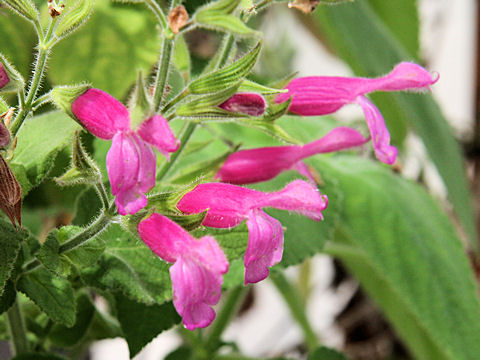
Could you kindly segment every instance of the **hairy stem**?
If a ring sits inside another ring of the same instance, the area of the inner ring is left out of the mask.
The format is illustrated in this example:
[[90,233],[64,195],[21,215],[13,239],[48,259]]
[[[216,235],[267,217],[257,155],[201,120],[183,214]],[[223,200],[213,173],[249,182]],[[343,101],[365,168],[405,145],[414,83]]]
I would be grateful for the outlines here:
[[277,273],[270,276],[270,277],[277,289],[283,297],[289,308],[293,316],[297,321],[304,333],[306,342],[309,349],[312,350],[318,345],[318,341],[317,336],[314,331],[309,322],[304,310],[303,301],[298,294],[298,293],[282,273]]
[[166,29],[167,27],[167,21],[165,16],[162,10],[155,0],[147,0],[145,1],[147,5],[152,11],[156,17],[162,29]]
[[153,99],[154,109],[156,111],[158,111],[164,97],[166,88],[167,86],[171,59],[173,52],[174,39],[167,36],[163,36],[162,50],[157,67],[157,73],[155,81],[155,86]]
[[246,288],[242,286],[238,286],[230,290],[221,310],[217,316],[211,327],[211,330],[204,344],[204,345],[210,356],[214,352],[220,341],[220,337],[231,319],[236,313],[243,298],[246,293]]
[[17,298],[6,314],[8,321],[8,326],[11,337],[10,336],[13,346],[13,350],[15,355],[19,355],[23,353],[27,353],[29,350],[29,346],[28,341],[26,335],[26,330],[22,315],[18,301],[18,298]]

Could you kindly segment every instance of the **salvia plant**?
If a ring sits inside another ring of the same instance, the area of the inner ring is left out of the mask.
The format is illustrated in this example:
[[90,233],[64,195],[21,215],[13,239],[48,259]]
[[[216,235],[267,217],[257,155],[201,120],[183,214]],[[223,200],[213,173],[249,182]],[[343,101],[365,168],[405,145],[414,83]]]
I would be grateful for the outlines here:
[[[320,252],[330,255],[341,261],[385,314],[412,359],[478,359],[480,355],[480,311],[476,281],[471,265],[478,260],[477,234],[461,154],[432,95],[439,75],[418,64],[418,24],[415,1],[393,2],[366,1],[293,0],[287,6],[321,34],[328,47],[347,62],[360,77],[318,76],[300,77],[289,66],[288,43],[269,44],[258,29],[272,0],[215,0],[210,2],[137,0],[114,3],[104,0],[0,0],[0,249],[0,337],[10,343],[14,359],[83,359],[91,343],[99,339],[125,337],[132,358],[159,333],[177,325],[184,342],[167,359],[245,359],[237,345],[222,341],[223,331],[236,314],[250,285],[270,278],[305,333],[305,346],[296,355],[310,359],[344,359],[347,355],[324,347],[307,312],[309,258]],[[404,140],[408,127],[418,134],[445,183],[452,211],[448,216],[422,185],[403,178]],[[362,121],[340,124],[329,115],[352,103],[363,111]],[[302,264],[303,283],[283,275],[285,267]],[[398,16],[405,28],[396,27]]]

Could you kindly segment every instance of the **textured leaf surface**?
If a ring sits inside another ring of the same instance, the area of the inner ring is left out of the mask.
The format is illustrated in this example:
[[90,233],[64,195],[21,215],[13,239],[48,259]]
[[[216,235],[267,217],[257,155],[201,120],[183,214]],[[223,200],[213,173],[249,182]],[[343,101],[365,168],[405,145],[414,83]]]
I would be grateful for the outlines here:
[[[105,250],[105,241],[101,235],[90,239],[79,246],[61,255],[62,259],[66,258],[73,264],[80,268],[94,265]],[[80,232],[83,228],[76,226],[65,226],[58,230],[57,237],[60,245]]]
[[165,330],[180,322],[181,319],[170,301],[161,305],[156,304],[148,305],[136,302],[120,295],[115,295],[117,316],[129,347],[130,357],[132,358],[139,353],[141,349],[151,341],[159,334]]
[[118,98],[122,98],[130,86],[135,82],[138,69],[142,69],[147,74],[158,57],[159,43],[154,19],[149,11],[138,7],[130,8],[131,5],[113,4],[106,0],[97,0],[89,24],[56,46],[50,64],[49,79],[55,84],[71,84],[76,82],[89,81],[93,86],[103,90]]
[[[408,122],[422,138],[429,154],[436,166],[446,185],[451,200],[458,216],[475,247],[477,239],[472,207],[460,149],[446,121],[439,108],[430,95],[392,93],[373,97],[374,101],[378,104],[398,144],[401,124],[396,121]],[[396,63],[411,60],[412,56],[405,50],[388,28],[375,13],[365,0],[360,0],[355,2],[332,7],[321,7],[314,14],[315,26],[323,32],[329,43],[359,76],[376,76],[389,72]]]
[[14,264],[16,260],[21,247],[22,242],[28,237],[28,232],[24,230],[17,232],[9,221],[0,218],[0,295],[2,295],[6,283],[9,278]]
[[42,115],[31,118],[25,121],[18,134],[18,142],[14,152],[13,163],[23,165],[30,183],[35,186],[41,183],[51,169],[58,154],[61,150],[71,143],[74,132],[80,128],[79,125],[62,112],[54,111]]
[[87,283],[93,286],[110,291],[118,291],[137,301],[149,304],[154,303],[162,303],[171,297],[171,284],[168,270],[169,266],[155,255],[151,251],[144,243],[117,225],[112,225],[101,237],[105,242],[106,247],[104,253],[95,266],[85,269],[82,273],[83,277]]
[[60,277],[56,277],[44,268],[39,268],[24,275],[17,281],[17,288],[26,295],[46,313],[53,321],[58,322],[67,326],[72,326],[75,322],[75,313],[76,309],[74,293],[73,289],[68,281]]
[[344,196],[339,231],[334,243],[327,246],[328,252],[342,259],[390,319],[396,330],[409,346],[417,359],[474,359],[480,352],[480,308],[476,288],[469,263],[454,228],[435,202],[421,187],[401,178],[379,163],[348,156],[338,156],[333,158],[318,158],[312,161],[315,167],[338,181],[338,187]]

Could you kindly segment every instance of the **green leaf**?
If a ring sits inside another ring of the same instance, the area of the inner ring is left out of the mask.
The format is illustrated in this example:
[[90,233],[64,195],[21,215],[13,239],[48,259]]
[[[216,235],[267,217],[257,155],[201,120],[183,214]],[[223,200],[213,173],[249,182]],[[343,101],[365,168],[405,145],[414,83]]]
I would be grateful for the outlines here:
[[388,1],[380,0],[368,0],[373,9],[397,39],[413,58],[418,61],[420,44],[419,43],[419,26],[418,7],[417,0]]
[[225,14],[217,12],[203,11],[197,14],[195,18],[200,25],[201,26],[214,30],[220,30],[233,33],[238,35],[247,36],[252,36],[257,35],[258,37],[260,33],[252,29],[247,26],[238,18],[234,15],[230,14]]
[[86,226],[92,222],[96,217],[99,213],[102,208],[102,204],[98,194],[93,187],[87,187],[78,197],[75,202],[75,216],[72,221],[72,225],[82,226]]
[[21,276],[17,283],[18,290],[22,292],[36,304],[54,321],[70,327],[74,325],[75,321],[75,310],[76,310],[74,293],[73,289],[68,281],[62,278],[53,275],[45,269],[40,268]]
[[[460,149],[452,134],[449,126],[439,108],[430,95],[391,93],[393,94],[379,94],[372,97],[382,112],[397,144],[403,136],[400,122],[408,122],[421,137],[446,186],[455,211],[470,239],[473,248],[477,249],[477,239],[470,194]],[[359,76],[377,76],[391,70],[393,66],[401,61],[411,59],[411,55],[405,50],[365,1],[356,2],[334,7],[321,7],[314,13],[315,23],[323,32],[329,43]]]
[[39,250],[36,254],[37,259],[41,262],[44,267],[54,275],[63,276],[67,276],[70,271],[70,267],[68,263],[59,253],[59,244],[57,236],[58,230],[54,228],[47,236],[44,242]]
[[36,186],[41,183],[50,171],[59,152],[72,142],[74,132],[79,129],[79,125],[77,124],[66,115],[61,112],[55,111],[33,117],[25,122],[18,133],[18,142],[14,152],[12,163],[21,165],[25,168],[27,177],[32,186]]
[[322,346],[317,348],[310,353],[308,357],[308,360],[348,360],[348,358],[343,354],[336,350]]
[[334,242],[326,246],[327,252],[341,259],[359,280],[373,299],[378,303],[417,359],[474,359],[480,352],[480,306],[472,270],[461,243],[452,224],[439,208],[437,203],[419,186],[396,175],[387,168],[378,163],[350,156],[319,157],[312,162],[318,170],[337,180],[338,187],[344,196],[338,234]]
[[[79,268],[91,266],[95,264],[103,253],[105,249],[105,241],[102,234],[90,239],[77,247],[61,255],[64,258]],[[58,230],[57,237],[60,245],[64,243],[83,230],[83,228],[76,226],[69,226],[71,225],[62,227]]]
[[51,330],[48,336],[53,345],[60,347],[71,347],[80,342],[85,335],[93,319],[96,310],[89,296],[86,292],[81,292],[77,297],[76,301],[77,307],[75,324],[70,328],[60,324],[55,324]]
[[28,233],[26,230],[16,231],[10,222],[0,218],[0,247],[2,250],[0,253],[0,296],[2,295],[7,281],[10,277],[14,265],[21,247],[22,242],[28,237]]
[[232,64],[214,72],[202,76],[189,84],[188,88],[191,93],[198,94],[214,93],[219,92],[234,86],[249,73],[255,64],[261,47],[261,42],[259,42],[252,50]]
[[159,334],[164,331],[179,323],[181,319],[177,313],[171,302],[165,303],[161,305],[156,304],[150,305],[139,303],[117,294],[115,297],[116,303],[117,316],[129,347],[130,357],[132,358],[139,353],[141,349],[151,341]]
[[173,62],[185,81],[189,79],[190,75],[191,63],[190,54],[187,43],[182,35],[178,35],[175,41],[173,58]]
[[111,291],[118,291],[139,302],[150,304],[155,303],[162,303],[171,298],[171,289],[170,278],[168,270],[169,266],[155,255],[151,251],[144,243],[117,225],[113,225],[101,235],[106,243],[106,250],[96,265],[82,271],[82,276],[86,282],[92,286]]
[[202,7],[198,9],[197,14],[199,13],[206,12],[217,12],[225,14],[231,13],[237,8],[241,1],[242,0],[219,0],[221,1],[217,1],[211,2]]
[[280,89],[268,87],[254,82],[247,79],[246,79],[244,80],[243,80],[238,90],[240,92],[254,92],[259,93],[263,95],[273,95],[286,92],[289,90],[284,89]]
[[8,280],[4,288],[3,293],[0,297],[0,314],[2,314],[6,311],[12,306],[16,299],[16,291],[13,282],[10,280]]
[[132,5],[113,4],[106,0],[97,0],[91,17],[87,26],[83,27],[65,41],[63,41],[56,46],[51,58],[48,75],[49,80],[55,84],[69,84],[89,81],[94,87],[102,89],[117,98],[123,98],[130,86],[135,82],[138,70],[142,69],[147,74],[157,59],[159,47],[158,37],[155,28],[156,24],[153,16],[150,11],[136,7],[133,10]]

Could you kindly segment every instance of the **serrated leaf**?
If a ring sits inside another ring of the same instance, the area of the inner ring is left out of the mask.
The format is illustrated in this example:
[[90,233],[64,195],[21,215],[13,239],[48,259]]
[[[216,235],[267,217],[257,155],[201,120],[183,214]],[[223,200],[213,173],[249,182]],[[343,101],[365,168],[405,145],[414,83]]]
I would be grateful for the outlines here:
[[[63,254],[62,257],[68,259],[71,263],[80,268],[94,265],[103,253],[105,249],[105,241],[102,234],[90,239],[79,246]],[[68,225],[70,226],[65,226],[59,229],[57,235],[60,246],[75,235],[83,230],[81,227]]]
[[156,303],[160,304],[171,298],[171,289],[170,278],[168,270],[169,266],[155,255],[151,251],[144,243],[117,225],[113,225],[101,235],[107,244],[105,251],[95,266],[82,270],[82,276],[89,285],[110,291],[118,291],[137,301],[149,304]]
[[11,162],[10,167],[16,178],[21,187],[23,197],[32,189],[32,185],[29,180],[27,174],[25,167],[20,164],[12,163]]
[[81,127],[77,124],[64,113],[58,111],[55,111],[33,117],[25,122],[18,133],[18,142],[14,152],[12,164],[20,164],[25,168],[28,179],[32,186],[36,186],[41,183],[50,171],[59,152],[69,144],[71,144],[74,132]]
[[16,299],[16,292],[15,287],[12,280],[8,280],[4,288],[3,293],[0,297],[0,314],[2,314],[10,308],[14,303]]
[[455,229],[436,203],[421,187],[398,176],[377,162],[370,161],[351,156],[319,157],[312,162],[318,170],[337,180],[338,187],[344,196],[339,230],[334,242],[326,247],[330,253],[341,259],[359,280],[371,297],[377,302],[416,358],[423,359],[474,359],[480,351],[480,305],[471,267]]
[[202,11],[197,14],[195,18],[200,25],[207,28],[215,30],[221,30],[239,35],[246,36],[252,36],[257,35],[258,37],[260,33],[250,28],[243,23],[239,18],[234,15],[230,14],[225,14],[217,12],[204,12]]
[[68,263],[59,253],[59,249],[60,245],[57,236],[58,231],[59,230],[55,229],[49,233],[46,238],[38,252],[36,254],[37,259],[42,263],[44,267],[54,275],[63,276],[68,276],[70,271],[70,267]]
[[[460,150],[448,124],[438,106],[430,95],[391,93],[393,94],[376,94],[372,97],[381,110],[390,129],[395,142],[400,142],[405,133],[405,122],[409,123],[421,137],[431,158],[435,164],[444,181],[456,213],[469,236],[473,248],[477,248],[477,234],[471,202],[471,197]],[[394,65],[404,60],[410,60],[411,57],[372,9],[366,1],[357,1],[356,2],[334,7],[321,7],[314,13],[315,25],[322,29],[329,43],[352,68],[359,76],[377,76],[391,70]]]
[[93,13],[88,22],[88,26],[83,27],[71,35],[68,41],[63,41],[56,46],[49,63],[48,79],[55,84],[69,84],[89,81],[94,87],[102,89],[117,98],[123,98],[131,85],[135,83],[138,69],[142,69],[144,73],[148,73],[157,59],[159,47],[158,36],[155,30],[156,23],[152,13],[146,9],[136,8],[134,12],[126,6],[111,3],[106,0],[96,0]]
[[53,345],[60,347],[71,347],[80,342],[85,335],[93,319],[96,310],[89,296],[86,292],[81,292],[77,297],[76,301],[77,307],[75,324],[71,327],[66,327],[63,325],[55,324],[51,330],[48,336]]
[[73,326],[75,322],[75,298],[73,289],[70,284],[66,279],[54,276],[47,269],[39,268],[31,272],[25,274],[21,276],[17,283],[17,288],[35,303],[39,306],[41,310],[49,316],[53,321],[58,322],[67,326]]
[[234,86],[251,71],[257,60],[261,45],[260,41],[252,50],[232,64],[221,69],[202,76],[189,84],[188,88],[191,93],[198,94],[216,93]]
[[14,265],[21,247],[22,242],[28,237],[29,233],[25,230],[16,231],[10,222],[5,221],[4,219],[0,218],[0,249],[2,249],[0,252],[0,296],[2,295],[7,281],[10,277]]
[[155,304],[151,305],[147,305],[133,301],[122,295],[116,294],[115,299],[116,304],[117,316],[129,347],[130,357],[132,358],[139,353],[141,349],[151,341],[159,334],[164,331],[179,323],[181,319],[177,313],[171,302],[160,305]]

